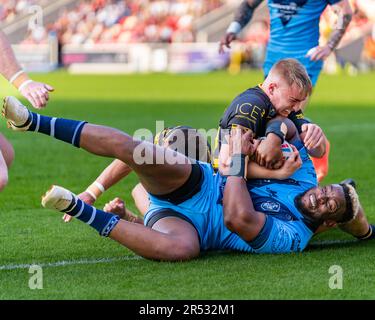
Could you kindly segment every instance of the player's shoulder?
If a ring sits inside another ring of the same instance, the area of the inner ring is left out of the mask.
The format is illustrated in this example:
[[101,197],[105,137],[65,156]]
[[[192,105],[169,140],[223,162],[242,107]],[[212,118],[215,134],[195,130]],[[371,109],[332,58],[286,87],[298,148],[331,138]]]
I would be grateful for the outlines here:
[[248,106],[251,107],[255,105],[260,108],[265,109],[269,109],[272,105],[269,98],[268,97],[265,93],[259,86],[257,86],[247,89],[238,95],[236,97],[232,102],[231,105],[232,107],[236,107],[240,105]]

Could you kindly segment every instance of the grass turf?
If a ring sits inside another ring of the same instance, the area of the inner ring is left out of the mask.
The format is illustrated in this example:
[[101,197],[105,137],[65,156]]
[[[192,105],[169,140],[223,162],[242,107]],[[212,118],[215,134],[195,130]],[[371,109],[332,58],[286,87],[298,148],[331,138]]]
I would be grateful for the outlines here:
[[[0,257],[0,299],[375,299],[374,255],[375,242],[353,243],[350,236],[334,230],[313,239],[312,244],[304,253],[285,255],[255,255],[225,252],[204,254],[198,260],[182,263],[160,263],[140,258],[111,240],[100,238],[95,231],[78,221],[65,225],[57,213],[40,208],[40,197],[51,184],[59,184],[77,192],[83,190],[111,160],[93,156],[42,135],[14,133],[7,130],[2,120],[0,130],[15,146],[16,160],[10,172],[10,184],[0,196],[0,238],[2,250]],[[261,73],[246,72],[235,76],[222,72],[203,75],[167,75],[163,74],[120,76],[71,76],[62,71],[46,75],[35,75],[36,79],[50,83],[57,88],[44,114],[85,120],[118,128],[132,134],[136,129],[147,128],[154,132],[156,120],[164,120],[166,125],[182,124],[205,129],[215,128],[223,111],[237,93],[262,81]],[[361,200],[370,221],[375,222],[374,188],[375,178],[372,174],[375,162],[373,139],[375,132],[375,94],[373,90],[375,73],[355,77],[322,75],[306,114],[324,129],[331,142],[330,172],[325,182],[337,182],[349,177],[355,178],[358,183]],[[44,290],[30,290],[28,284],[30,276],[27,268],[4,270],[4,266],[37,263],[53,263],[60,261],[82,261],[76,264],[61,266],[47,266],[43,268]],[[134,174],[107,192],[97,203],[99,208],[118,194],[126,199],[130,208],[134,209],[129,193],[137,181]],[[328,285],[330,276],[329,269],[333,264],[343,267],[343,290],[331,290]],[[1,82],[2,95],[17,94],[5,82]],[[103,258],[116,259],[105,263],[92,263]]]

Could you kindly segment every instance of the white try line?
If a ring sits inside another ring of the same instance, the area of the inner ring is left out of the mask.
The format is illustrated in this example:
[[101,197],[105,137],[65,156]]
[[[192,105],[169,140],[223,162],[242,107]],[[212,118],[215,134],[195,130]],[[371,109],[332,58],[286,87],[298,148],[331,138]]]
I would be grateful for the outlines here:
[[[99,264],[104,263],[109,263],[123,261],[134,261],[144,259],[139,256],[126,256],[124,257],[103,258],[97,259],[92,259],[70,260],[66,260],[54,262],[46,263],[37,263],[37,262],[29,264],[18,264],[0,265],[0,271],[14,270],[19,269],[29,269],[31,266],[36,265],[42,267],[42,268],[47,267],[57,267],[75,265]],[[356,240],[323,240],[321,241],[314,241],[309,244],[310,247],[319,246],[341,244],[351,244],[360,241]]]
[[110,258],[90,259],[72,260],[68,260],[46,263],[37,263],[37,262],[29,264],[18,264],[0,265],[0,271],[9,270],[23,269],[27,269],[34,265],[37,265],[41,267],[56,267],[74,265],[96,264],[105,263],[109,263],[123,261],[130,261],[143,259],[139,256],[124,256],[126,257]]

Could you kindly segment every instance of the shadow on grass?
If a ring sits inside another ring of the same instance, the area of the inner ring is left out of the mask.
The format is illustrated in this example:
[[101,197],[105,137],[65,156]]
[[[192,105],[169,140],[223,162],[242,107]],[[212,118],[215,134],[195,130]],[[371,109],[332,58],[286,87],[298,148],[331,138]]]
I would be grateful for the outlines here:
[[337,249],[352,248],[360,246],[362,246],[366,243],[367,244],[368,242],[356,240],[357,239],[349,239],[347,240],[328,240],[316,241],[311,243],[307,246],[306,251],[322,250],[327,249]]
[[[358,247],[369,244],[369,241],[361,241],[354,239],[342,239],[340,240],[323,240],[315,241],[309,244],[305,250],[301,253],[299,253],[303,255],[304,252],[310,252],[327,250],[336,249],[340,250],[341,249],[345,249]],[[201,253],[199,259],[208,260],[214,258],[220,257],[227,258],[242,257],[247,255],[278,256],[280,254],[275,254],[271,255],[267,254],[256,254],[244,252],[232,251],[226,251],[210,251]],[[290,255],[288,254],[282,254],[285,255]]]

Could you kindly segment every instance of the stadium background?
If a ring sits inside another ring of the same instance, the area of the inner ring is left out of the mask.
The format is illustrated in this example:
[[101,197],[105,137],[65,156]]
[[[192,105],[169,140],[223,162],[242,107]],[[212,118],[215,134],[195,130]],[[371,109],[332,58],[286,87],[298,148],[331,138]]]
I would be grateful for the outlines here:
[[[81,119],[116,127],[131,133],[140,128],[155,130],[155,120],[164,120],[166,125],[182,124],[205,129],[215,128],[224,109],[236,94],[262,81],[261,66],[268,37],[268,18],[265,6],[261,5],[251,24],[242,32],[240,40],[224,56],[217,53],[219,39],[232,19],[238,1],[210,0],[142,1],[69,1],[21,0],[17,1],[0,1],[0,27],[9,37],[19,60],[35,79],[51,84],[56,88],[45,114]],[[197,260],[186,263],[161,263],[144,260],[113,242],[99,237],[76,221],[67,225],[54,213],[41,209],[40,197],[53,182],[77,192],[82,191],[111,160],[91,156],[41,136],[8,132],[3,121],[0,128],[16,149],[16,161],[10,172],[10,184],[0,196],[0,234],[2,250],[0,258],[0,299],[281,299],[375,299],[373,243],[355,243],[350,237],[335,230],[315,238],[307,251],[303,254],[259,256],[230,253],[210,253]],[[338,50],[327,61],[306,114],[324,129],[332,144],[331,169],[325,183],[336,182],[350,176],[358,181],[361,200],[371,223],[375,221],[373,188],[375,180],[372,174],[375,155],[373,144],[375,112],[375,75],[372,70],[375,62],[374,0],[351,1],[355,11],[354,19]],[[121,195],[133,210],[130,192],[137,180],[133,174],[108,192],[97,202],[99,207],[115,196]],[[30,290],[28,265],[33,263],[44,266],[44,290]],[[329,268],[333,265],[342,266],[344,273],[344,286],[342,290],[329,289]],[[322,42],[327,39],[334,23],[332,13],[328,8],[321,20]],[[2,95],[17,94],[3,79],[0,84]]]

